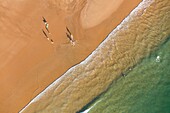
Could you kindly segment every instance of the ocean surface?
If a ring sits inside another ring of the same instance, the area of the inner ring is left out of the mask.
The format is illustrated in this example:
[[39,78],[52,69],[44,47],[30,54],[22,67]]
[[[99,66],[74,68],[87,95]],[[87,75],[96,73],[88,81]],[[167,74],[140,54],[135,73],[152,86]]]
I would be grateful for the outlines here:
[[129,72],[125,74],[125,76],[118,79],[113,82],[108,89],[108,90],[97,97],[78,112],[85,113],[170,113],[170,36],[169,36],[166,41],[162,44],[153,52],[145,58]]

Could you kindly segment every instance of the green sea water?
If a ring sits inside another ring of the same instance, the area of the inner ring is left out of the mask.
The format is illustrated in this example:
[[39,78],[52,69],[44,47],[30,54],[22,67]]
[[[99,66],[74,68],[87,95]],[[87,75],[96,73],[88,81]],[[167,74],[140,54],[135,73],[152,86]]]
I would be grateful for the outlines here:
[[128,73],[127,76],[121,78],[113,82],[106,92],[97,97],[91,102],[83,108],[80,112],[89,113],[170,113],[170,36],[156,51],[152,52],[149,56],[145,58]]

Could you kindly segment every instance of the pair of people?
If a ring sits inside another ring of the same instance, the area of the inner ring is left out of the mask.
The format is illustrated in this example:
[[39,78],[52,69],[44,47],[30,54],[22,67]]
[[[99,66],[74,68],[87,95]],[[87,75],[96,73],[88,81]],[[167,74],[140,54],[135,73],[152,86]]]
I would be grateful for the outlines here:
[[[43,16],[42,19],[43,17],[43,21],[45,25],[46,31],[47,29],[48,34],[50,34],[50,32],[48,28],[49,28],[49,25],[47,21]],[[54,41],[48,37],[48,36],[44,30],[42,29],[43,34],[46,36],[47,40],[50,40],[53,45]]]

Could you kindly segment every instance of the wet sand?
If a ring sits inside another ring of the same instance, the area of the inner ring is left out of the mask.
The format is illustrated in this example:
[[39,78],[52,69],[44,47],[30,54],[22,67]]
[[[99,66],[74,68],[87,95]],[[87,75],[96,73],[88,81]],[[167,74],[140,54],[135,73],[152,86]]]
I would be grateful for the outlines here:
[[122,73],[126,74],[129,71],[133,70],[134,66],[142,61],[146,56],[150,58],[150,53],[154,50],[161,44],[165,42],[170,33],[170,0],[143,0],[138,7],[133,10],[129,16],[119,25],[109,35],[91,55],[87,57],[84,61],[68,70],[67,72],[49,86],[41,93],[28,104],[22,111],[22,113],[44,113],[48,112],[67,113],[74,113],[80,110],[81,108],[107,89],[112,82],[116,82],[117,78],[121,77]]
[[[0,89],[1,87],[0,96],[0,112],[7,113],[14,113],[20,110],[31,100],[45,88],[69,69],[69,68],[85,59],[104,39],[111,31],[113,29],[129,14],[131,10],[135,8],[141,0],[134,0],[133,2],[129,0],[120,1],[114,9],[110,8],[106,9],[107,14],[101,16],[100,15],[104,13],[100,13],[94,16],[100,16],[99,20],[98,18],[91,17],[90,10],[94,10],[93,9],[95,2],[93,4],[88,1],[82,0],[78,2],[78,0],[70,1],[65,1],[57,2],[53,0],[44,1],[40,0],[35,1],[31,0],[17,1],[6,0],[0,2],[0,41],[0,78]],[[66,30],[65,27],[67,26],[74,36],[75,40],[77,41],[74,47],[70,44],[65,34]],[[44,25],[42,21],[42,15],[46,18],[49,24],[49,29],[52,34],[48,34],[45,29]],[[42,29],[46,32],[49,38],[54,40],[54,44],[52,44],[47,40],[42,31]],[[99,6],[94,8],[98,8],[103,7],[108,4],[102,4],[101,0]],[[88,9],[88,5],[90,8],[86,11],[82,9],[84,8]],[[84,13],[86,13],[88,17],[83,17]],[[115,6],[113,2],[111,2],[113,5],[109,6],[111,7]],[[90,27],[89,25],[84,23],[90,23]],[[90,18],[94,18],[90,21],[89,20]],[[91,23],[95,23],[92,26]]]

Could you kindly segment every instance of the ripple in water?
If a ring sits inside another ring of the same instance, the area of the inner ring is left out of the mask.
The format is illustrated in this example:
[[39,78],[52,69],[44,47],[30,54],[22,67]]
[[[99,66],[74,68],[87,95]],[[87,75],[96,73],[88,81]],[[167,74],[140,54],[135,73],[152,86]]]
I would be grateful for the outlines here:
[[128,74],[126,77],[122,77],[113,83],[106,92],[97,97],[91,102],[83,108],[80,112],[85,113],[88,109],[88,113],[165,113],[170,113],[170,36],[167,41],[159,47],[159,49],[154,52],[149,56],[146,58],[139,64],[130,72]]

